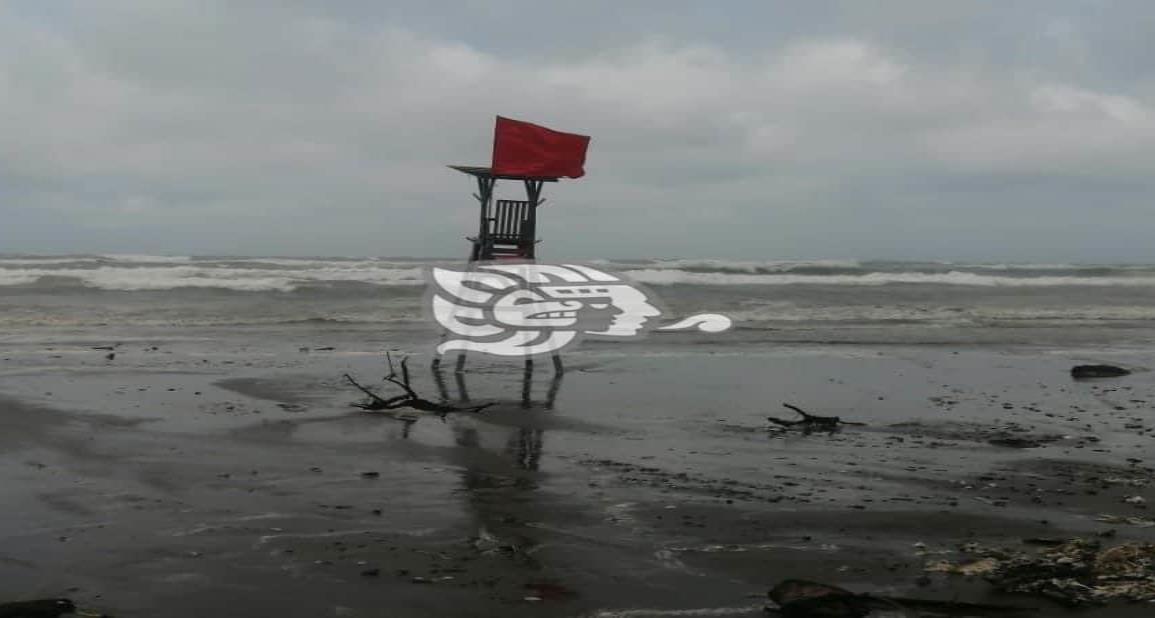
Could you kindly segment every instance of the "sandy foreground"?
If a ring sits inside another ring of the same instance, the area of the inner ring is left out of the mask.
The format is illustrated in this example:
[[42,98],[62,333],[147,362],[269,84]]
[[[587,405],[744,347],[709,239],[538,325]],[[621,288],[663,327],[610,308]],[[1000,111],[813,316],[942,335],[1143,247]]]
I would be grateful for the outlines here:
[[[923,572],[929,562],[957,559],[960,543],[1019,545],[1024,538],[1090,536],[1114,530],[1110,543],[1154,539],[1155,528],[1099,521],[1099,516],[1151,517],[1152,485],[1154,374],[1143,371],[1122,379],[1075,383],[1067,373],[1072,364],[1101,361],[1148,368],[1155,359],[1135,351],[856,346],[729,350],[608,345],[569,356],[569,370],[559,383],[542,366],[526,391],[517,364],[476,360],[462,377],[445,372],[442,385],[451,399],[498,403],[479,416],[399,418],[355,410],[358,393],[340,379],[345,371],[376,385],[384,369],[379,346],[334,336],[329,344],[156,338],[122,336],[111,361],[96,339],[9,341],[0,348],[0,539],[0,601],[61,596],[116,616],[758,616],[771,586],[789,577],[815,579],[861,592],[1040,606],[1043,615],[1067,615],[1070,611],[1036,597],[996,594],[983,579]],[[831,434],[770,431],[765,416],[790,417],[782,402],[868,424]],[[439,393],[425,356],[413,356],[414,383],[425,396]],[[1116,605],[1077,612],[1085,616],[1149,616],[1150,606]]]

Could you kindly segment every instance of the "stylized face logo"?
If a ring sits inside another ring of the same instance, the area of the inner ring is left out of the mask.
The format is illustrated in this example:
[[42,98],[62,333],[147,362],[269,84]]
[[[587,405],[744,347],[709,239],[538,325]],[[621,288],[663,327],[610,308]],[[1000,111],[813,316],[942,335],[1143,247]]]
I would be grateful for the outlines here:
[[452,337],[438,346],[438,354],[459,350],[479,351],[504,356],[522,356],[554,352],[577,340],[580,335],[599,337],[635,337],[645,333],[648,321],[662,315],[648,295],[634,284],[609,273],[581,265],[488,264],[462,271],[434,267],[431,278],[435,284],[431,303],[435,319]]

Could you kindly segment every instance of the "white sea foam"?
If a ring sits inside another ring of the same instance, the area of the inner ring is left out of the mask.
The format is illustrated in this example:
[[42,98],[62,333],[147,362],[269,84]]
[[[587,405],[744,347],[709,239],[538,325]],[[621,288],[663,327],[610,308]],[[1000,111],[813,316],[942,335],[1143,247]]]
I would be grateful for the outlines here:
[[0,269],[0,286],[23,285],[33,283],[39,279],[41,275],[37,274],[36,270],[8,270]]
[[985,275],[959,271],[940,273],[896,272],[872,272],[859,275],[747,274],[709,272],[693,272],[647,268],[624,271],[626,275],[640,282],[658,285],[688,284],[697,285],[797,285],[804,284],[877,286],[891,284],[929,284],[995,287],[1114,286],[1155,287],[1155,277],[1085,277],[1063,276],[1019,277]]
[[[202,287],[249,291],[290,291],[304,284],[330,282],[356,282],[378,285],[421,285],[423,281],[421,268],[414,266],[406,268],[358,263],[336,265],[332,262],[318,262],[310,267],[286,270],[262,268],[220,267],[187,264],[167,266],[101,266],[93,268],[0,268],[0,286],[31,284],[46,276],[75,279],[83,285],[99,289],[130,291]],[[958,286],[1019,287],[1092,286],[1155,287],[1155,276],[1110,277],[1045,276],[1033,277],[998,276],[955,271],[945,273],[873,272],[860,275],[748,274],[725,272],[692,272],[683,270],[647,268],[623,271],[626,275],[642,283],[657,285],[759,285],[770,286],[793,285],[876,286],[894,284],[933,284]]]
[[63,257],[4,257],[0,256],[0,269],[8,266],[33,265],[41,265],[46,266],[50,265],[67,264],[94,263],[99,262],[100,258],[89,256]]
[[137,254],[103,254],[98,257],[117,262],[132,263],[186,263],[191,262],[193,258],[188,256],[164,256]]
[[423,279],[420,268],[338,268],[332,267],[283,271],[249,268],[218,268],[187,265],[129,267],[105,266],[94,268],[20,269],[0,270],[0,285],[19,285],[33,283],[45,277],[62,277],[76,280],[85,286],[99,289],[124,291],[163,290],[194,287],[226,289],[240,291],[291,291],[304,284],[330,282],[357,282],[381,285],[422,285]]
[[1151,270],[1154,266],[1147,264],[1099,264],[1049,263],[981,263],[951,262],[933,262],[944,267],[962,268],[970,270],[1022,271],[1074,271],[1103,270],[1122,271]]
[[[303,285],[339,282],[351,282],[385,286],[414,286],[423,284],[422,267],[446,261],[421,262],[382,258],[279,258],[248,257],[191,258],[186,256],[116,255],[100,256],[0,256],[0,286],[29,285],[49,277],[62,278],[96,289],[131,291],[199,287],[246,291],[291,291]],[[951,270],[943,263],[902,264],[894,263],[864,263],[838,260],[790,261],[665,260],[661,261],[601,262],[643,283],[658,285],[757,286],[809,285],[844,286],[927,285],[1034,288],[1063,286],[1126,287],[1155,287],[1155,266],[1085,266],[1053,264],[1016,264],[957,265]]]
[[788,272],[805,268],[830,268],[851,269],[860,267],[862,263],[852,260],[776,261],[741,261],[714,259],[673,259],[671,260],[658,260],[647,266],[652,269],[720,272],[747,273],[765,273]]
[[340,260],[316,258],[263,258],[241,257],[231,257],[197,261],[198,265],[225,264],[241,264],[255,266],[273,266],[291,268],[325,268],[329,267],[340,268],[366,268],[395,265],[400,263],[369,259],[355,260]]
[[1023,264],[991,263],[957,263],[943,262],[942,265],[977,270],[1013,271],[1020,270],[1039,271],[1062,270],[1076,270],[1092,268],[1095,266],[1058,263]]
[[1155,320],[1155,307],[1143,306],[1010,307],[981,305],[962,307],[905,304],[897,305],[827,305],[823,306],[801,305],[788,301],[744,303],[725,313],[736,323],[768,322],[851,323],[875,324],[879,323],[914,322],[926,324],[969,324],[976,325],[1006,322],[1087,322],[1091,321],[1116,322]]

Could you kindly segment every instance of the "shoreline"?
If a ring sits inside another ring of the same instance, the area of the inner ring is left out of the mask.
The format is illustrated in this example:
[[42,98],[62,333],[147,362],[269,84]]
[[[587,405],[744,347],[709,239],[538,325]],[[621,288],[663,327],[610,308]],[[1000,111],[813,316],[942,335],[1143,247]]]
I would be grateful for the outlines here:
[[[220,347],[196,342],[121,345],[113,362],[85,346],[54,344],[0,354],[0,417],[9,429],[3,457],[9,507],[0,520],[5,542],[0,562],[0,600],[62,595],[116,616],[192,616],[229,610],[234,615],[480,615],[644,616],[713,607],[714,615],[758,615],[768,589],[787,577],[805,577],[859,591],[1045,607],[1047,616],[1067,611],[1041,599],[997,594],[981,579],[923,572],[929,561],[956,558],[959,543],[1013,544],[1030,537],[1089,536],[1115,529],[1114,542],[1155,540],[1155,529],[1095,520],[1101,514],[1147,517],[1148,510],[1122,501],[1132,494],[1155,500],[1148,484],[1155,476],[1142,458],[1151,438],[1152,358],[1141,353],[908,346],[830,346],[730,354],[716,347],[659,354],[575,353],[550,405],[550,372],[535,374],[528,403],[510,363],[472,361],[463,384],[470,400],[498,402],[484,416],[406,419],[369,415],[347,406],[358,398],[339,375],[379,375],[383,361],[352,332],[329,352],[302,352],[288,341],[263,348],[246,339]],[[828,434],[773,433],[764,418],[786,415],[782,402],[868,424]],[[1087,358],[1141,368],[1128,378],[1076,384],[1065,372]],[[1083,611],[1086,616],[1142,616],[1143,607],[1116,605]],[[1036,448],[1007,448],[989,442],[1003,435],[1046,439]],[[414,381],[422,395],[436,395],[436,382],[421,369]],[[450,372],[445,387],[453,399],[462,387]],[[1137,483],[1101,487],[1108,475]]]

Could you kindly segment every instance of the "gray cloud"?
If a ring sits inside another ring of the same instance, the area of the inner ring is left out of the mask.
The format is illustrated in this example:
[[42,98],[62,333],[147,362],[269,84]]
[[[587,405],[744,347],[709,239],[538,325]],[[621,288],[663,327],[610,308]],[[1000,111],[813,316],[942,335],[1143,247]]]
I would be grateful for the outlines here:
[[956,2],[810,3],[560,3],[547,9],[529,2],[237,2],[121,0],[90,4],[11,2],[0,6],[0,251],[162,251],[174,253],[456,255],[474,220],[468,181],[441,167],[444,163],[485,163],[495,113],[593,135],[587,178],[548,188],[542,233],[547,255],[586,257],[669,255],[746,258],[843,257],[1088,260],[1148,259],[1155,218],[1147,216],[1155,157],[1155,80],[1139,58],[1150,57],[1155,10],[1145,3],[1047,2],[1018,2],[1011,8]]

